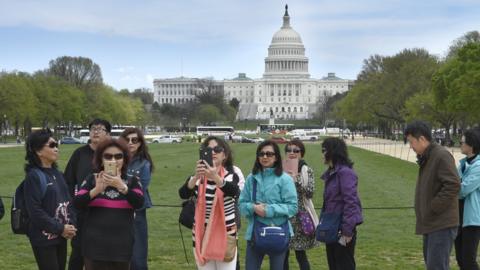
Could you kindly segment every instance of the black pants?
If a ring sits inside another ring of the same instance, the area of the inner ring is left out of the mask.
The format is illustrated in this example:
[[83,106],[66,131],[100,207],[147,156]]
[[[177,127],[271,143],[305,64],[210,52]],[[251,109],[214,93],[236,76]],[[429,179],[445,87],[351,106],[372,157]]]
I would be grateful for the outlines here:
[[353,235],[352,240],[346,245],[348,246],[343,246],[338,243],[328,244],[326,246],[326,250],[328,265],[330,270],[354,270],[356,267],[354,256],[354,252],[356,243],[356,230]]
[[81,249],[81,240],[79,234],[77,230],[77,235],[71,242],[71,252],[68,265],[68,270],[83,270],[84,262]]
[[115,262],[103,261],[91,260],[87,258],[84,258],[85,265],[85,269],[88,270],[129,270],[130,268],[130,262]]
[[478,247],[480,239],[480,226],[467,226],[460,229],[456,239],[455,240],[455,250],[457,263],[460,269],[461,270],[480,270],[476,260]]
[[32,248],[39,270],[64,270],[66,265],[67,245],[67,240],[63,239],[59,244],[50,246],[43,247],[37,246],[32,246]]
[[[299,265],[299,269],[302,270],[310,270],[310,265],[305,250],[295,250],[295,253],[296,259]],[[289,270],[289,258],[290,250],[288,250],[286,255],[285,257],[284,270]]]

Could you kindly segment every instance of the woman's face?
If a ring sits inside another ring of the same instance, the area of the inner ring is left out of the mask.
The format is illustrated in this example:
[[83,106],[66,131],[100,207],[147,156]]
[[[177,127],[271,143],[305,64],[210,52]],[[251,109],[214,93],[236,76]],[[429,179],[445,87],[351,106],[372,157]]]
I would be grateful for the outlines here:
[[462,136],[460,143],[461,145],[460,150],[461,148],[461,153],[468,156],[473,154],[473,147],[472,147],[466,143],[465,138],[465,136]]
[[141,144],[139,137],[137,133],[132,133],[128,135],[127,135],[125,139],[126,140],[128,144],[128,148],[131,155],[134,156],[137,152]]
[[107,162],[115,161],[117,167],[117,171],[121,171],[122,167],[123,167],[124,157],[122,150],[115,146],[111,146],[107,148],[103,151],[102,158],[102,163],[103,165],[106,161]]
[[215,166],[216,167],[222,166],[226,158],[225,151],[218,143],[216,140],[210,140],[208,144],[208,148],[210,148],[212,152],[212,157],[213,163]]
[[327,152],[326,148],[322,147],[322,155],[323,163],[327,165],[331,164],[329,163],[331,162],[327,160],[326,156]]
[[288,159],[298,159],[298,160],[302,159],[301,154],[301,150],[298,146],[291,144],[287,146],[286,151],[286,155]]
[[258,154],[258,159],[263,168],[268,168],[273,167],[273,166],[277,159],[273,148],[271,145],[266,145],[268,146],[264,146]]
[[38,151],[36,152],[42,163],[46,165],[50,165],[57,161],[58,159],[59,152],[58,151],[58,143],[51,137],[50,137],[46,144]]

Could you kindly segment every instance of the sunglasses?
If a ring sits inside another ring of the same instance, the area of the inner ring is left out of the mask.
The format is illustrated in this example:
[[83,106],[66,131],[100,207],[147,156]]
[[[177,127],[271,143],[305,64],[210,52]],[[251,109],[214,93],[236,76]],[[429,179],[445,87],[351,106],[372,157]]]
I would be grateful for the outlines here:
[[139,137],[128,137],[124,139],[128,142],[126,143],[129,143],[136,144],[140,142],[140,141]]
[[326,153],[328,151],[324,148],[322,148],[321,152],[324,153]]
[[207,151],[212,151],[217,154],[223,152],[224,150],[224,148],[218,145],[214,147],[213,148],[209,147],[206,148]]
[[108,160],[112,160],[112,158],[116,160],[120,160],[124,158],[124,157],[123,153],[112,154],[108,153],[104,153],[103,155],[103,159]]
[[257,155],[258,157],[262,157],[267,156],[268,158],[276,156],[275,155],[275,153],[273,152],[268,152],[270,151],[265,152],[261,151],[263,152],[259,152]]
[[58,148],[59,144],[56,142],[51,142],[45,145],[48,146],[48,147],[53,149],[54,148]]
[[302,151],[299,149],[292,149],[288,148],[287,150],[286,148],[286,153],[291,153],[292,152],[296,154],[300,153]]

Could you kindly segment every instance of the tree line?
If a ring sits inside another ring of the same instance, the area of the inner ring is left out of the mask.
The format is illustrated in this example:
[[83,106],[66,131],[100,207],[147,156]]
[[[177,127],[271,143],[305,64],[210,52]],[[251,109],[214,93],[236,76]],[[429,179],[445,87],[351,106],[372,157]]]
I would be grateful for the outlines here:
[[97,117],[106,119],[115,124],[142,124],[146,122],[144,106],[140,98],[128,95],[122,95],[113,88],[103,83],[100,67],[88,58],[63,56],[50,61],[48,69],[38,71],[32,74],[16,71],[0,73],[0,116],[3,123],[2,128],[10,127],[14,129],[16,135],[20,135],[19,131],[23,129],[28,134],[32,127],[84,126],[92,119]]
[[405,124],[414,119],[422,119],[431,122],[435,127],[446,129],[446,140],[450,139],[450,129],[456,130],[465,128],[480,123],[480,58],[480,35],[478,31],[472,31],[467,33],[453,42],[446,56],[442,58],[431,54],[425,49],[405,49],[392,56],[374,55],[366,59],[353,88],[348,92],[346,96],[336,103],[333,110],[333,117],[344,119],[355,129],[379,128],[385,135],[389,135],[395,130],[402,130]]

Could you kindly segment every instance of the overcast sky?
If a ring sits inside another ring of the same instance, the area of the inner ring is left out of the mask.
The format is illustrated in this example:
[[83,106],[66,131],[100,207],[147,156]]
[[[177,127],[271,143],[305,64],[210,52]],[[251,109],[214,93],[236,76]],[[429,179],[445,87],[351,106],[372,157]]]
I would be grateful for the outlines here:
[[362,67],[363,60],[374,54],[393,55],[405,48],[424,48],[433,54],[443,57],[453,40],[472,30],[480,30],[480,0],[301,0],[286,2],[270,0],[213,0],[146,1],[108,0],[83,1],[31,0],[0,0],[0,70],[10,71],[15,70],[30,72],[47,68],[50,60],[63,55],[88,57],[101,66],[104,82],[118,89],[127,88],[131,90],[141,87],[153,88],[152,82],[154,78],[191,77],[203,77],[212,76],[216,79],[233,78],[240,72],[245,72],[250,78],[260,78],[264,71],[264,60],[273,35],[281,27],[284,5],[288,3],[292,27],[301,35],[309,62],[309,71],[312,78],[322,78],[329,72],[335,72],[340,78],[355,79]]

